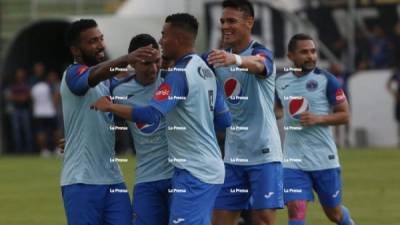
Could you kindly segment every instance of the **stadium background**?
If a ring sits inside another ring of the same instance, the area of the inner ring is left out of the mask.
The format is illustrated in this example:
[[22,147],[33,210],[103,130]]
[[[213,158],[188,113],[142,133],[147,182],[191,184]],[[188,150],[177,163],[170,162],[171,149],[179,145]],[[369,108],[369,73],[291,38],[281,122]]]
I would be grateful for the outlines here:
[[[344,201],[351,210],[358,225],[400,225],[400,176],[398,172],[400,168],[398,147],[399,137],[394,112],[394,99],[386,89],[386,82],[400,64],[400,33],[395,32],[400,18],[400,0],[259,0],[253,1],[256,11],[256,22],[253,32],[254,38],[273,50],[279,73],[291,64],[285,59],[286,44],[291,36],[298,32],[310,33],[317,38],[321,58],[318,64],[325,69],[337,69],[339,64],[344,66],[337,73],[346,83],[352,108],[352,119],[346,140],[346,129],[342,127],[337,141],[340,146],[341,161],[343,169]],[[78,18],[95,18],[105,36],[108,57],[112,58],[125,53],[131,37],[139,33],[150,33],[158,39],[165,16],[175,12],[188,12],[195,15],[200,21],[200,29],[197,45],[198,52],[219,46],[219,16],[221,12],[219,1],[201,0],[78,0],[71,1],[50,0],[0,0],[0,108],[0,224],[15,225],[30,224],[51,225],[66,224],[59,187],[59,177],[62,157],[58,156],[50,157],[39,157],[39,150],[18,155],[14,150],[11,116],[7,109],[9,102],[6,97],[6,90],[10,86],[18,68],[25,68],[29,75],[34,64],[41,61],[48,70],[54,70],[60,75],[72,58],[63,43],[63,33],[70,22]],[[120,164],[124,171],[125,178],[131,190],[133,180],[135,159],[126,140],[126,132],[120,132],[117,148],[121,158],[127,158],[129,162]],[[308,216],[308,224],[316,225],[329,224],[318,204],[311,204]],[[280,211],[278,224],[286,224],[285,211]]]

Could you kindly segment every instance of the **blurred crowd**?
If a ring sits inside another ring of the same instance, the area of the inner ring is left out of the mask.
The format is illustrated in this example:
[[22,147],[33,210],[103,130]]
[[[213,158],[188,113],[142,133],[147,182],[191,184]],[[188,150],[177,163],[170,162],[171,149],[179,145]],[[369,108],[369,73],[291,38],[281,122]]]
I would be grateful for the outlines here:
[[28,154],[40,152],[41,157],[49,157],[60,153],[56,148],[57,142],[63,135],[63,122],[59,90],[60,86],[60,75],[57,71],[47,68],[43,62],[37,62],[30,68],[17,68],[14,73],[6,82],[3,89],[4,93],[5,107],[5,112],[9,122],[11,134],[7,134],[9,135],[13,153],[26,153]]

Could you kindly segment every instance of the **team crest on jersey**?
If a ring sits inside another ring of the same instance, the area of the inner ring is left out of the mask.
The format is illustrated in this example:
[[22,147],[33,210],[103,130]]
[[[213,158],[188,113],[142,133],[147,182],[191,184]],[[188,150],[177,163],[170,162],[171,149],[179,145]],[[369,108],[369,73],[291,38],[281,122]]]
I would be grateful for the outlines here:
[[240,82],[236,79],[232,77],[225,81],[224,86],[225,96],[227,97],[227,101],[232,104],[238,104],[242,95],[242,90]]
[[311,91],[315,91],[316,90],[318,86],[318,82],[315,80],[309,80],[306,84],[306,89],[311,92]]
[[162,101],[168,99],[168,95],[169,96],[171,91],[171,87],[166,83],[162,83],[158,89],[155,94],[154,99],[158,101]]
[[147,134],[151,134],[155,132],[159,127],[160,122],[151,124],[139,123],[138,121],[136,124],[135,122],[137,129],[138,129],[143,133]]
[[289,103],[288,108],[290,117],[297,120],[300,119],[300,114],[309,110],[309,104],[306,98],[305,98],[301,96],[297,97],[294,97],[289,99]]

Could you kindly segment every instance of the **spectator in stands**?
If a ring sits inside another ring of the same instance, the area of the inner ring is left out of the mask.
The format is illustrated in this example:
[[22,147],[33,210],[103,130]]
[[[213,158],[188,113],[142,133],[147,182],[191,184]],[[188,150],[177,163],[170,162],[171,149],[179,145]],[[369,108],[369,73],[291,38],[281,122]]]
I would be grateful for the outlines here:
[[29,153],[33,152],[33,146],[31,125],[30,114],[30,90],[26,78],[27,73],[25,69],[21,68],[18,68],[15,73],[14,79],[10,85],[6,89],[5,94],[5,98],[7,102],[7,111],[10,115],[11,121],[13,144],[14,151],[18,153]]
[[371,60],[370,58],[372,68],[375,69],[379,69],[388,68],[390,65],[390,60],[392,56],[391,52],[390,43],[384,32],[383,28],[378,25],[376,25],[372,28],[371,35],[369,38],[369,43],[371,51]]
[[32,68],[32,74],[29,78],[29,83],[31,87],[32,87],[45,76],[46,69],[44,64],[42,62],[38,62],[34,64]]
[[35,135],[37,144],[40,150],[41,156],[46,158],[51,156],[50,145],[55,146],[57,138],[59,138],[56,133],[57,129],[57,113],[55,103],[56,94],[52,93],[51,88],[51,79],[55,79],[50,76],[46,76],[44,77],[39,77],[39,79],[36,83],[32,88],[31,93],[33,101],[33,113],[35,129]]
[[394,110],[394,116],[398,124],[398,131],[397,129],[398,137],[398,146],[400,146],[400,66],[400,62],[398,59],[397,67],[393,70],[393,74],[392,75],[387,82],[386,87],[387,85],[387,90],[392,94],[394,101],[395,105]]
[[357,70],[362,70],[369,69],[371,62],[370,63],[371,54],[368,39],[366,36],[366,33],[358,29],[356,32],[355,42],[356,46],[355,58]]
[[396,63],[399,63],[400,61],[400,20],[399,23],[398,21],[394,27],[393,32],[392,44],[393,52],[393,59],[392,63],[396,68]]

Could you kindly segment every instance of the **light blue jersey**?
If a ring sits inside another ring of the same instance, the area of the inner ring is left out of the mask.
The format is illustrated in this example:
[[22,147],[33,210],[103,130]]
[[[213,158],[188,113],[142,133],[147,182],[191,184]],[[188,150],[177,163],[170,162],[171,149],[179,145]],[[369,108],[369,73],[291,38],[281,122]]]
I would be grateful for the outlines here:
[[80,183],[101,185],[123,183],[123,178],[118,163],[114,161],[115,155],[114,147],[115,137],[113,126],[114,126],[112,114],[93,110],[89,106],[102,96],[109,96],[110,94],[108,82],[102,82],[94,87],[90,88],[88,84],[88,79],[90,68],[84,65],[74,64],[65,69],[61,84],[61,95],[64,121],[66,145],[65,146],[64,160],[61,177],[61,186]]
[[[166,134],[166,129],[165,118],[161,118],[159,122],[155,124],[146,124],[127,121],[130,133],[134,141],[136,152],[137,161],[136,170],[136,184],[141,183],[162,180],[171,178],[173,174],[173,165],[168,162],[168,146]],[[112,89],[112,98],[115,103],[138,106],[146,106],[152,98],[162,80],[159,75],[155,82],[146,86],[142,85],[136,81],[134,75],[131,75],[118,81],[116,85]]]
[[323,70],[316,68],[308,74],[299,77],[290,72],[279,76],[276,81],[278,103],[283,107],[285,136],[284,147],[284,168],[299,169],[309,171],[330,169],[340,167],[339,163],[337,149],[329,126],[319,125],[308,127],[302,127],[299,122],[301,112],[309,111],[317,115],[326,115],[332,113],[332,107],[343,102],[346,98],[338,82],[334,76]]
[[249,73],[246,68],[240,68],[234,65],[227,67],[215,68],[214,70],[220,83],[223,84],[228,106],[233,116],[232,126],[226,130],[225,155],[224,159],[225,163],[237,165],[255,165],[272,162],[282,162],[282,152],[280,138],[273,108],[274,104],[275,82],[275,67],[272,60],[272,53],[259,43],[252,41],[246,49],[238,55],[244,56],[259,55],[265,58],[265,65],[266,69],[265,74],[261,76]]
[[[213,121],[216,113],[226,112],[226,105],[223,103],[222,94],[217,95],[217,84],[215,76],[213,72],[199,56],[195,54],[189,54],[176,62],[176,65],[166,77],[166,82],[160,86],[153,99],[151,105],[166,116],[167,126],[167,135],[170,154],[169,160],[175,167],[186,170],[195,177],[203,182],[210,184],[222,184],[224,180],[224,166],[220,150],[218,146]],[[222,102],[221,104],[216,104],[219,95]],[[173,108],[168,106],[173,105]]]

